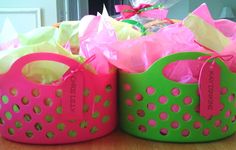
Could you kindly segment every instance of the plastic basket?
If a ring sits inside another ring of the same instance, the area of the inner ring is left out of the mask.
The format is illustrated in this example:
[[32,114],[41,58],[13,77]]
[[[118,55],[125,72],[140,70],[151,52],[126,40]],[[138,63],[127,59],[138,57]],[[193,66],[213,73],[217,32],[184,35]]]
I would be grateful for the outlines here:
[[155,62],[146,72],[138,74],[132,74],[120,71],[119,76],[119,101],[120,121],[120,125],[123,130],[133,135],[147,139],[170,142],[204,142],[218,140],[232,135],[236,129],[236,103],[235,99],[236,89],[236,74],[231,73],[229,69],[225,65],[225,64],[218,59],[216,61],[221,69],[220,85],[221,89],[220,101],[223,107],[221,110],[219,115],[214,116],[210,119],[206,119],[200,115],[198,111],[200,99],[198,92],[198,84],[183,84],[172,81],[164,77],[162,71],[166,65],[179,60],[194,60],[205,54],[194,52],[188,52],[186,53],[179,53],[165,57]]
[[[86,70],[76,61],[61,55],[49,53],[34,53],[22,57],[15,62],[7,73],[0,76],[0,132],[3,137],[12,141],[35,144],[58,144],[78,142],[93,139],[106,135],[114,129],[116,125],[116,73],[100,75],[95,75]],[[22,68],[27,64],[34,61],[42,61],[42,60],[58,62],[67,65],[69,69],[64,76],[64,80],[58,83],[47,85],[40,84],[27,80],[22,74]]]

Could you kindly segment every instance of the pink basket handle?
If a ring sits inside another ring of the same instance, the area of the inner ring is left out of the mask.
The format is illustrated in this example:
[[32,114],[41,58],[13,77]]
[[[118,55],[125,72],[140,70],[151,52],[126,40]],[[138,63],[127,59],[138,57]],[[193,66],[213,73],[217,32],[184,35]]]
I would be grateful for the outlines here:
[[18,73],[22,74],[21,72],[24,66],[28,64],[29,63],[36,61],[41,61],[45,60],[46,61],[52,61],[62,63],[66,65],[72,69],[74,69],[81,65],[81,64],[74,60],[65,56],[58,54],[52,53],[43,52],[39,53],[35,53],[26,55],[22,57],[15,61],[15,63],[10,67],[14,69],[14,73]]

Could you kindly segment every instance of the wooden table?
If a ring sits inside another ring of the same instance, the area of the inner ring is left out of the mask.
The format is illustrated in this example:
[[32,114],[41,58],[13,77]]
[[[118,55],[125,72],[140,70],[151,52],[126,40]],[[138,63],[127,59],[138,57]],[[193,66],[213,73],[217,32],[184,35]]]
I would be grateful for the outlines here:
[[236,150],[236,135],[234,135],[226,139],[220,141],[207,143],[187,144],[166,143],[150,141],[145,140],[134,137],[130,135],[126,134],[119,130],[117,130],[112,133],[106,136],[99,139],[81,143],[62,145],[37,145],[21,144],[9,141],[2,138],[0,138],[0,150],[147,150],[151,149],[158,150]]

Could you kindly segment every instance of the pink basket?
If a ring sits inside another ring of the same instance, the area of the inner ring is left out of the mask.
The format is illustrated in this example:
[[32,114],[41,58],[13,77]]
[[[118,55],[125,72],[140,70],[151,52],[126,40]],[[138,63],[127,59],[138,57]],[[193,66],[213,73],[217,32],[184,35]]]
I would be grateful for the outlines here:
[[[114,129],[116,125],[116,73],[100,75],[95,75],[84,69],[84,67],[76,61],[61,55],[49,53],[34,53],[22,57],[15,62],[7,73],[0,76],[0,132],[3,137],[10,140],[19,142],[37,144],[58,144],[78,142],[97,138],[106,135]],[[70,69],[63,76],[63,81],[49,85],[43,85],[27,80],[22,73],[22,68],[27,64],[34,61],[42,61],[42,60],[59,62],[67,65]]]

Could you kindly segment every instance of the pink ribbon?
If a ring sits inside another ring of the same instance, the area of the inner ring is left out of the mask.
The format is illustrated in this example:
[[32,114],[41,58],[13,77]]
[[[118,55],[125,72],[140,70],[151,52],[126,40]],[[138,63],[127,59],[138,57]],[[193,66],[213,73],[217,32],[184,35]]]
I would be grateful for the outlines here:
[[168,11],[167,9],[155,8],[150,8],[154,6],[147,4],[141,4],[137,7],[133,7],[128,5],[115,5],[116,12],[120,13],[121,15],[121,19],[127,19],[135,15],[138,15],[142,17],[146,17],[151,18],[163,20],[164,19],[167,17]]

